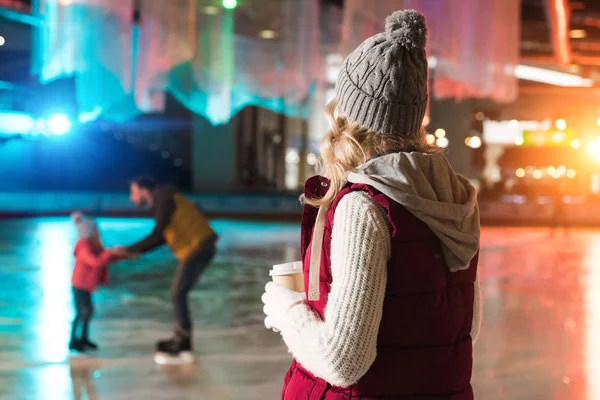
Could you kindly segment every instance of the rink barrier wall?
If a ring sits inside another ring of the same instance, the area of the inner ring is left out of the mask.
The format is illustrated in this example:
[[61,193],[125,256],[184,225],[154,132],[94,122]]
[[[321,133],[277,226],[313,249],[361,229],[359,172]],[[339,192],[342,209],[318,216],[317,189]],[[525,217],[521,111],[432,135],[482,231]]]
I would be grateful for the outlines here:
[[[17,217],[66,215],[76,209],[98,216],[137,216],[145,214],[130,204],[127,193],[88,193],[66,192],[0,192],[0,217]],[[248,194],[203,194],[187,196],[208,215],[213,217],[285,219],[300,219],[302,209],[297,195],[273,194],[256,195]],[[547,199],[540,199],[535,202],[527,202],[520,198],[505,198],[504,201],[480,201],[481,220],[484,224],[550,225],[554,219],[554,204]],[[586,203],[581,199],[572,199],[565,204],[565,219],[567,223],[574,225],[600,226],[600,203]]]
[[[135,216],[147,214],[130,203],[128,194],[124,193],[29,192],[17,193],[6,193],[0,193],[0,215],[20,217],[31,216],[62,215],[78,210],[98,216]],[[186,195],[209,216],[247,217],[251,216],[281,218],[294,218],[300,216],[302,209],[297,196],[293,195],[204,194],[200,195]]]

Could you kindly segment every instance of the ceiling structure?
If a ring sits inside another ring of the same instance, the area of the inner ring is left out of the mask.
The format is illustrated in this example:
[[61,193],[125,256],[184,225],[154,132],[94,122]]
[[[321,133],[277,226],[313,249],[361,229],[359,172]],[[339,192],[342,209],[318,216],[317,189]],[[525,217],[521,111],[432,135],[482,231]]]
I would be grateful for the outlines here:
[[[519,97],[517,101],[501,108],[494,107],[498,119],[514,119],[537,120],[548,118],[561,118],[580,119],[583,124],[589,124],[588,120],[595,121],[600,110],[600,21],[600,0],[522,0],[522,22],[520,50],[521,56],[521,68],[532,69],[528,77],[519,81]],[[550,82],[543,82],[547,76]]]
[[[522,0],[521,67],[531,67],[557,72],[584,79],[581,85],[570,85],[584,87],[565,88],[524,79],[520,81],[520,98],[513,107],[507,107],[507,113],[513,114],[513,111],[521,109],[523,114],[542,108],[555,107],[548,114],[560,113],[560,107],[579,107],[579,103],[596,106],[600,101],[597,93],[600,86],[600,0]],[[29,61],[28,46],[13,47],[14,40],[7,38],[7,43],[2,48],[2,61],[0,65],[0,81],[22,84],[31,82],[28,78]],[[16,33],[15,25],[25,25],[7,19],[15,10],[14,5],[17,0],[0,0],[0,25],[4,28],[10,27]],[[324,4],[343,6],[343,0],[320,0]],[[30,43],[28,27],[23,26],[24,38],[20,43]],[[19,0],[25,11],[30,7],[31,0]],[[553,98],[570,99],[560,102],[552,101]],[[6,4],[13,4],[12,9],[7,12]],[[539,74],[534,70],[533,75],[537,78]],[[281,27],[274,26],[269,28],[275,30]]]
[[600,1],[594,0],[522,0],[522,33],[521,52],[524,61],[543,63],[557,63],[563,66],[575,64],[585,68],[591,66],[600,68]]

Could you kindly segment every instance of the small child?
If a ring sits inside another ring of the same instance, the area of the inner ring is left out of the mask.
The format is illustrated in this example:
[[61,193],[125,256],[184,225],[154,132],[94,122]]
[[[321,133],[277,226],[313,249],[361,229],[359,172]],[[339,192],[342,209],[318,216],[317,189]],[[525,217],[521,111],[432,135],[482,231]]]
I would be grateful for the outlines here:
[[73,322],[69,349],[79,352],[98,349],[97,345],[89,340],[88,334],[90,321],[93,313],[92,293],[96,290],[98,285],[106,285],[108,281],[108,265],[120,258],[109,250],[105,249],[100,239],[99,232],[95,223],[92,219],[84,218],[80,212],[74,212],[71,216],[77,227],[79,238],[74,248],[75,263],[72,276],[72,286],[76,311],[76,316]]

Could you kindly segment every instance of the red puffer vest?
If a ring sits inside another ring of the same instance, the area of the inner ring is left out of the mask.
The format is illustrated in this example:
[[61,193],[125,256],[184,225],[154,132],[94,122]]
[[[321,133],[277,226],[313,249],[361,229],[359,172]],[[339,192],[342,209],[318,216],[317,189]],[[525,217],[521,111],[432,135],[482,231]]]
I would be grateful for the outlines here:
[[[390,225],[392,253],[388,266],[387,291],[379,330],[376,359],[367,373],[354,385],[348,388],[334,387],[322,379],[316,378],[295,360],[286,375],[282,396],[283,400],[341,400],[345,399],[430,400],[471,400],[475,397],[470,383],[472,368],[472,341],[470,335],[473,317],[474,292],[477,264],[476,256],[468,270],[451,273],[445,266],[440,242],[428,226],[409,213],[405,208],[370,186],[353,184],[346,187],[335,199],[327,214],[320,267],[320,299],[308,305],[323,318],[332,279],[330,261],[330,248],[335,209],[342,197],[352,191],[365,191],[385,209]],[[307,289],[310,261],[310,243],[318,209],[306,205],[303,211],[301,240],[305,279]],[[327,180],[315,176],[306,183],[305,192],[308,196],[321,197],[327,188]]]

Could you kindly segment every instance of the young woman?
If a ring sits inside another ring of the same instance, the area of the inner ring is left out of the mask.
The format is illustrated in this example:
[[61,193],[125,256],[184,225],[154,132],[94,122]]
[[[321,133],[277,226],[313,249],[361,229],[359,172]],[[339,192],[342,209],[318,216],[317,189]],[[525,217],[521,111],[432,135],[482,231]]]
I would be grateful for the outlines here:
[[279,331],[295,359],[285,379],[282,400],[324,399],[434,399],[471,400],[472,345],[479,330],[479,293],[477,279],[477,260],[480,230],[476,191],[468,181],[455,173],[444,156],[426,142],[422,126],[428,98],[427,88],[428,70],[425,48],[427,30],[424,17],[415,11],[398,11],[387,18],[385,32],[368,39],[349,55],[342,68],[336,88],[336,100],[327,108],[332,130],[325,136],[321,152],[325,177],[314,177],[307,182],[301,235],[306,292],[300,294],[269,282],[263,297],[266,327]]

